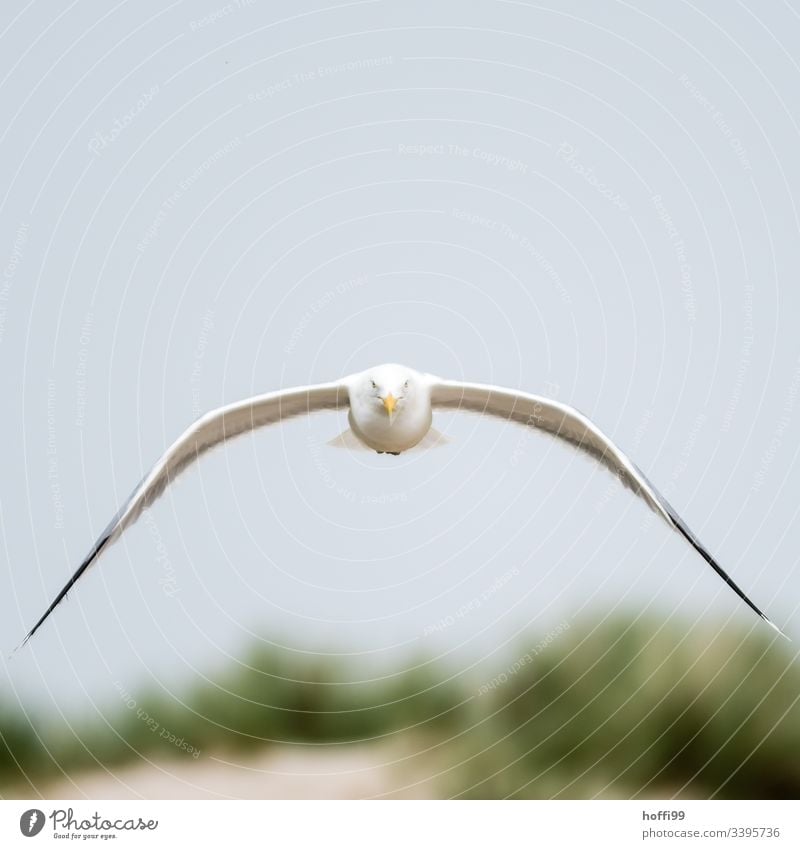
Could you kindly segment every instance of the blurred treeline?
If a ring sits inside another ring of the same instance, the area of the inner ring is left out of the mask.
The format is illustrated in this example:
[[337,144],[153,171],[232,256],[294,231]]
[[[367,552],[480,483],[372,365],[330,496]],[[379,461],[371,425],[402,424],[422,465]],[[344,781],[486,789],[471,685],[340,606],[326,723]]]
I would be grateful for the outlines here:
[[434,776],[438,796],[541,798],[640,797],[798,798],[800,789],[800,671],[791,645],[757,626],[749,632],[672,625],[646,620],[575,624],[544,647],[536,633],[499,659],[466,670],[419,658],[401,671],[367,675],[346,660],[262,647],[251,650],[234,668],[206,678],[180,700],[157,693],[122,693],[118,710],[70,725],[30,718],[6,705],[0,712],[0,795],[38,796],[50,780],[88,769],[113,768],[140,759],[203,758],[211,753],[244,758],[256,748],[281,743],[339,746],[406,740],[407,764],[419,776]]

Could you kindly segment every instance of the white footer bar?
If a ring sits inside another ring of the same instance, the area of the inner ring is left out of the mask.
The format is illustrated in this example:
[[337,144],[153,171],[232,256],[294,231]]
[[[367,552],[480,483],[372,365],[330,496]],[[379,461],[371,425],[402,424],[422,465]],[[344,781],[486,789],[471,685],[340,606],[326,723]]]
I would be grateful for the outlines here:
[[0,847],[85,843],[150,847],[235,846],[355,848],[360,847],[482,847],[586,847],[673,846],[800,847],[800,806],[797,802],[759,801],[366,801],[62,801],[0,801]]

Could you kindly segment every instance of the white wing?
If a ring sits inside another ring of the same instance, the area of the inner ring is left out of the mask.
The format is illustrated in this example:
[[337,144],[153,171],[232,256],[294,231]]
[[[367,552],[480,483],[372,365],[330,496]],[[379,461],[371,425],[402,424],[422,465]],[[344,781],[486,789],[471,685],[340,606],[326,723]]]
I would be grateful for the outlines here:
[[444,380],[431,376],[431,401],[434,408],[458,409],[491,415],[543,430],[571,442],[592,455],[618,476],[622,483],[643,499],[652,510],[683,536],[704,559],[750,608],[779,633],[785,636],[743,592],[693,534],[675,510],[631,460],[585,416],[573,408],[545,397],[488,385],[465,383]]
[[217,445],[246,432],[299,415],[326,409],[336,409],[347,406],[349,402],[347,389],[343,381],[298,388],[265,394],[220,408],[205,415],[193,424],[163,455],[155,466],[136,488],[105,529],[77,570],[28,634],[23,643],[29,640],[106,546],[115,541],[163,492],[171,481],[202,454]]

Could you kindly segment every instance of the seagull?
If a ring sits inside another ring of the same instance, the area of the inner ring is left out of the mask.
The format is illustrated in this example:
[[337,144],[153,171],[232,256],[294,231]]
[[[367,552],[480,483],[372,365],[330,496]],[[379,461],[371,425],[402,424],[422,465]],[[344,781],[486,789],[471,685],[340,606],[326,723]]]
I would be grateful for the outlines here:
[[447,380],[395,364],[386,364],[331,382],[270,392],[216,409],[202,416],[171,445],[114,516],[78,568],[22,642],[28,642],[90,566],[160,496],[176,476],[208,450],[243,433],[317,411],[347,409],[349,429],[332,444],[355,445],[393,456],[440,441],[432,426],[433,410],[461,410],[495,417],[550,433],[582,449],[610,470],[657,515],[682,536],[754,612],[783,637],[781,630],[750,600],[690,530],[678,514],[627,456],[584,415],[564,403],[524,392],[490,385]]

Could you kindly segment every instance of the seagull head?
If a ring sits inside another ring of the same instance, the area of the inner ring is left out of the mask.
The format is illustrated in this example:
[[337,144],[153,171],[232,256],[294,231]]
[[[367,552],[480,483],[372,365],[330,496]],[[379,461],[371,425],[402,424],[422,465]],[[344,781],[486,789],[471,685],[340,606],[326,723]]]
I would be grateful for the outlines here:
[[398,364],[384,364],[345,378],[350,406],[349,417],[350,429],[362,444],[381,453],[398,454],[417,445],[430,431],[432,422],[431,385],[431,376]]
[[362,384],[363,395],[381,415],[387,417],[390,425],[394,423],[396,418],[402,414],[405,408],[414,403],[418,382],[419,374],[410,369],[396,364],[386,364],[369,370],[364,373]]

